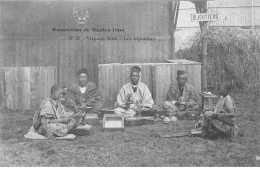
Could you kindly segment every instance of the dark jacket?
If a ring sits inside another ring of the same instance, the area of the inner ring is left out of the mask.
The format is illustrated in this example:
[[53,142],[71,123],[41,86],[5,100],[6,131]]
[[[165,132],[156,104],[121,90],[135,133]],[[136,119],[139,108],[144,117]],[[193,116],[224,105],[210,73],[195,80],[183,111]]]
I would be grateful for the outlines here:
[[169,89],[167,95],[166,100],[171,102],[174,101],[182,102],[186,102],[187,106],[190,107],[191,107],[198,104],[198,97],[196,92],[192,85],[185,83],[183,92],[182,96],[180,96],[180,92],[179,88],[177,84],[172,84]]
[[86,87],[86,92],[82,94],[80,91],[79,85],[77,84],[72,85],[72,87],[68,89],[66,94],[65,97],[65,101],[62,103],[67,111],[75,111],[75,106],[82,106],[84,102],[87,106],[95,107],[95,106],[100,103],[100,92],[98,88],[97,89],[95,83],[89,82],[88,82]]

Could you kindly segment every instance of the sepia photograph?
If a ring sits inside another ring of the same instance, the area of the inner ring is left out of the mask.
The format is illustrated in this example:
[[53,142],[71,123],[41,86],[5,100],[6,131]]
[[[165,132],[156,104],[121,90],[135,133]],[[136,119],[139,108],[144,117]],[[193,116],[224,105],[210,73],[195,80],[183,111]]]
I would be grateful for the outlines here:
[[0,167],[260,167],[260,0],[63,0],[0,0]]

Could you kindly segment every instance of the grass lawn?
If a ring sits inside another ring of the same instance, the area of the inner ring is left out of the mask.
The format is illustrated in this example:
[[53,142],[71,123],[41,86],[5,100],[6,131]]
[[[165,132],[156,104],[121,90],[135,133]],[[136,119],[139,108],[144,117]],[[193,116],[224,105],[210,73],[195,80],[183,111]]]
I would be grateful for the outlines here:
[[242,92],[233,95],[239,112],[244,113],[237,118],[237,124],[244,130],[244,137],[237,137],[231,140],[225,139],[210,140],[197,137],[187,137],[167,139],[156,138],[151,134],[170,134],[184,132],[192,128],[197,121],[193,120],[181,120],[175,123],[165,124],[161,122],[157,122],[153,125],[149,125],[132,127],[125,127],[125,132],[103,132],[100,125],[95,127],[93,136],[81,136],[72,141],[60,140],[34,140],[24,139],[23,136],[31,126],[33,116],[34,112],[22,112],[2,110],[0,114],[0,122],[1,126],[0,139],[0,166],[139,166],[143,167],[150,166],[246,166],[260,166],[260,160],[256,160],[256,156],[260,156],[260,112],[257,112],[252,101],[253,97],[252,92],[249,94]]

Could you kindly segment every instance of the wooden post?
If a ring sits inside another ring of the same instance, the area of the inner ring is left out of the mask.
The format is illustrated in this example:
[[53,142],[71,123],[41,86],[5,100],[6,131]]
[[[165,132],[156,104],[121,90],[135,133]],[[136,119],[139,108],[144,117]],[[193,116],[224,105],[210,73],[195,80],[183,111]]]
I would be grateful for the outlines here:
[[202,37],[202,50],[201,48],[202,52],[202,83],[203,87],[202,89],[203,91],[207,91],[207,72],[206,74],[207,65],[206,67],[207,61],[207,36],[206,38],[207,34],[206,36],[207,32],[206,27],[207,27],[205,23],[203,24]]
[[0,45],[1,43],[0,48],[0,109],[3,109],[5,106],[5,93],[4,78],[4,58],[3,60],[4,56],[3,58],[4,55],[3,40],[0,40]]
[[3,67],[0,67],[0,110],[4,108],[5,108],[5,93],[4,78],[4,71]]
[[[207,76],[206,72],[207,66],[207,23],[208,23],[206,20],[204,23],[203,21],[202,36],[202,62],[203,66],[202,73],[203,91],[206,90],[207,92]],[[207,2],[204,2],[204,13],[207,13]]]
[[170,20],[169,25],[169,31],[171,38],[171,44],[170,42],[171,46],[170,48],[171,50],[171,54],[170,58],[172,59],[176,59],[175,52],[175,33],[178,17],[180,1],[170,1],[169,4],[169,18],[170,16],[169,22]]
[[[208,24],[207,26],[208,21],[201,21],[203,22],[199,22],[200,27],[201,31],[201,42],[202,46],[201,48],[201,52],[202,58],[201,56],[202,68],[202,72],[201,70],[202,78],[202,91],[207,91],[207,76],[206,72],[207,66],[207,30]],[[197,13],[207,13],[207,1],[197,1],[199,2],[195,2],[195,5]]]

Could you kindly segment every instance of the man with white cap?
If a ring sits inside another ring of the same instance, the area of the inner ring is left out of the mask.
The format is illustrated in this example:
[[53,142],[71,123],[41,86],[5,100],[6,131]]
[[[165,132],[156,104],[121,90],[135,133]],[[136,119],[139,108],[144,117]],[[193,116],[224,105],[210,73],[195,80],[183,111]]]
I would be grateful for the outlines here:
[[126,84],[121,88],[117,97],[117,101],[116,103],[114,112],[117,114],[122,114],[126,117],[132,117],[136,115],[149,116],[154,116],[158,110],[158,107],[155,105],[148,87],[143,83],[139,81],[140,77],[141,68],[137,66],[135,66],[131,68],[130,73],[130,78],[131,82]]
[[172,84],[169,89],[167,95],[166,100],[163,105],[163,108],[167,110],[170,110],[172,115],[178,111],[194,110],[198,110],[199,108],[198,101],[198,97],[196,92],[193,86],[187,83],[187,72],[186,72],[182,70],[178,70],[177,73],[177,80],[178,84]]

